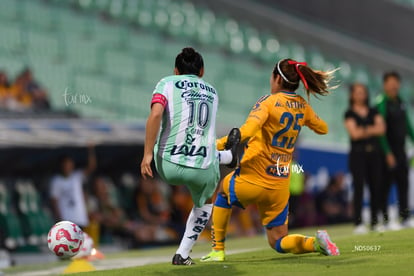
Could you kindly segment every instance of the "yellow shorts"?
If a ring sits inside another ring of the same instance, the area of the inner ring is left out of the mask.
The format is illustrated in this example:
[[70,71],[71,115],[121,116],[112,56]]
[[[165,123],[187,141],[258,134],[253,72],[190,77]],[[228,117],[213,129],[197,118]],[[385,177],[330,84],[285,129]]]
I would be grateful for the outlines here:
[[223,191],[227,197],[228,203],[232,206],[237,206],[243,208],[247,207],[250,204],[256,204],[260,213],[263,226],[270,228],[283,225],[288,223],[288,213],[289,187],[287,184],[285,189],[270,189],[257,185],[253,184],[242,179],[238,175],[238,170],[229,174],[223,179]]

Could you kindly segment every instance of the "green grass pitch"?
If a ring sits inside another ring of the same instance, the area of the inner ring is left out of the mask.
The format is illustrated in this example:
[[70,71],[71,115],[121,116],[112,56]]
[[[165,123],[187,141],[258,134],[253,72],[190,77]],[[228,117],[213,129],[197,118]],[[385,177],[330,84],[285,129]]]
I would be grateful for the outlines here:
[[[188,267],[184,266],[173,266],[167,261],[160,263],[133,267],[74,274],[78,276],[94,276],[163,275],[167,276],[174,275],[184,276],[191,275],[306,275],[378,275],[414,275],[414,229],[408,229],[395,232],[375,233],[364,235],[352,235],[352,228],[349,224],[341,226],[326,227],[333,240],[340,247],[341,256],[329,257],[323,256],[316,253],[299,255],[277,253],[267,246],[267,242],[263,236],[252,238],[229,239],[226,250],[237,252],[245,252],[228,255],[226,261],[221,263],[202,263],[195,257],[197,265]],[[158,258],[169,259],[175,253],[175,246],[161,249],[132,251],[111,255],[101,262],[109,262],[115,260],[131,258]],[[204,243],[196,245],[193,254],[198,256],[209,251],[209,244]],[[6,270],[11,274],[17,275],[22,271],[35,268],[23,267]],[[311,235],[316,230],[308,228],[300,230],[292,230],[291,233],[301,233]]]

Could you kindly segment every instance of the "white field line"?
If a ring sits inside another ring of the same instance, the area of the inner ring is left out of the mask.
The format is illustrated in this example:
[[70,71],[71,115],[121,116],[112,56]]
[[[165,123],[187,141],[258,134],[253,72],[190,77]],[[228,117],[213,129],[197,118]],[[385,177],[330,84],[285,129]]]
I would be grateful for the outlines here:
[[[131,257],[125,258],[107,259],[97,261],[92,263],[97,270],[104,270],[124,268],[130,267],[141,266],[151,264],[164,263],[168,263],[171,261],[173,253],[172,252],[171,256],[163,256],[141,257],[137,257],[133,258]],[[18,274],[11,274],[9,275],[30,276],[39,276],[60,275],[63,271],[65,267],[61,266],[59,267],[51,268],[47,270],[43,270],[27,272],[23,272]],[[236,254],[250,252],[261,250],[267,247],[257,247],[259,248],[254,248],[235,250],[230,250],[226,251],[226,255]],[[197,254],[191,254],[195,261],[203,256],[203,254],[199,253]]]

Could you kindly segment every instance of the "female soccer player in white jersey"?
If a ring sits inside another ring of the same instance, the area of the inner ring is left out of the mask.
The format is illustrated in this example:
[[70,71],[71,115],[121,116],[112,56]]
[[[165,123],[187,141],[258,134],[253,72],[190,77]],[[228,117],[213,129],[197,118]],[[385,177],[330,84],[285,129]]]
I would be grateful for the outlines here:
[[[172,185],[186,185],[190,191],[195,206],[193,208],[188,218],[185,232],[179,247],[172,261],[172,265],[190,265],[194,264],[189,254],[199,235],[203,230],[209,219],[212,211],[212,197],[220,177],[219,163],[235,167],[237,163],[236,149],[240,139],[240,132],[236,128],[230,132],[225,151],[217,152],[216,147],[216,133],[215,129],[218,104],[218,95],[214,87],[202,79],[204,72],[204,64],[202,56],[192,48],[184,48],[176,57],[174,75],[163,78],[156,86],[151,103],[151,112],[147,121],[144,155],[141,165],[141,173],[143,177],[153,177],[151,163],[154,157],[158,173],[163,180]],[[161,132],[157,141],[160,125]]]

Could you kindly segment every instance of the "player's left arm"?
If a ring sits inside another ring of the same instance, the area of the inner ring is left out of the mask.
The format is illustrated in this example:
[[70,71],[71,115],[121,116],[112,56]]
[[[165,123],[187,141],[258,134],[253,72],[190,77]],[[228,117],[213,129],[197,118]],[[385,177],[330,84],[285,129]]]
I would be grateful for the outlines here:
[[152,169],[151,168],[151,164],[153,157],[153,153],[156,141],[160,127],[164,110],[164,105],[158,102],[153,103],[151,108],[151,112],[147,120],[146,126],[146,130],[144,150],[144,155],[143,159],[141,163],[141,173],[143,178],[146,179],[146,176],[153,177]]
[[[240,127],[241,137],[241,143],[245,142],[256,134],[262,127],[268,118],[269,114],[269,106],[270,100],[265,100],[262,102],[259,100],[251,111],[245,123]],[[226,141],[227,141],[227,135],[217,140],[217,150],[224,150]]]

